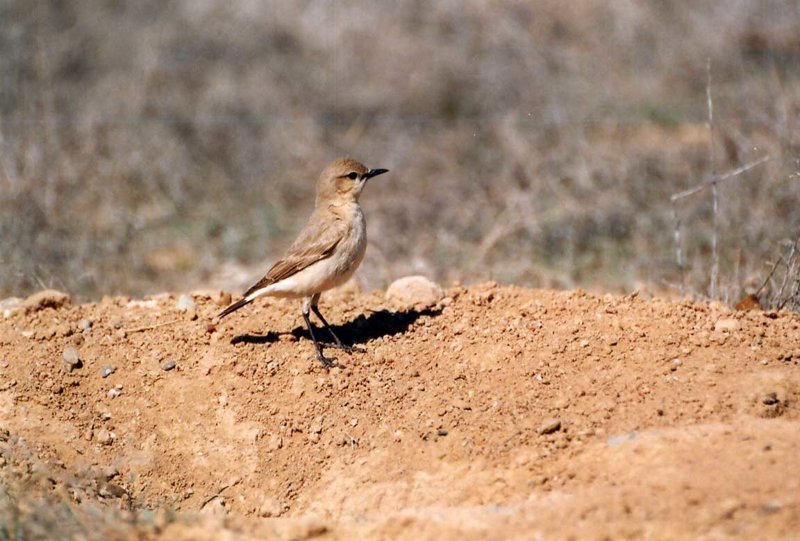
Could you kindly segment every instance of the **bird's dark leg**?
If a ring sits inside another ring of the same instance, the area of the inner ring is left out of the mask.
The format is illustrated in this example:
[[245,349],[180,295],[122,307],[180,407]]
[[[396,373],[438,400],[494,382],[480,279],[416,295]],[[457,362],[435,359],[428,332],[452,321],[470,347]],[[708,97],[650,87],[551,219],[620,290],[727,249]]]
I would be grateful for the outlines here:
[[321,362],[326,369],[337,366],[335,360],[324,356],[322,345],[317,339],[314,333],[313,327],[309,317],[309,308],[311,305],[311,299],[307,299],[303,305],[302,314],[306,325],[312,340],[313,340],[315,346],[317,359]]
[[311,297],[310,308],[323,324],[325,328],[335,341],[335,347],[332,343],[331,346],[341,349],[348,353],[357,352],[365,352],[366,350],[357,346],[350,346],[344,345],[338,337],[333,331],[328,323],[321,313],[318,308],[318,302],[320,295],[318,294]]

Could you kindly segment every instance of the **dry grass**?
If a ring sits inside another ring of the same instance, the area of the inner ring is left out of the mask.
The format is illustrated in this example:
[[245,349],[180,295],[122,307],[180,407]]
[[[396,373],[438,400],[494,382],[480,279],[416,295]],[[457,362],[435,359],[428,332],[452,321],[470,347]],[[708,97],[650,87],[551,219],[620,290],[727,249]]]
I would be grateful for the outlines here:
[[[221,262],[262,263],[286,246],[309,210],[312,181],[326,160],[345,153],[393,171],[365,193],[372,246],[360,276],[367,287],[381,286],[398,275],[419,271],[443,280],[491,278],[528,285],[622,289],[677,282],[670,195],[697,184],[711,173],[706,115],[706,64],[709,59],[714,82],[715,168],[720,174],[768,154],[770,161],[719,186],[717,296],[731,300],[760,286],[784,238],[793,238],[800,224],[800,131],[800,11],[794,1],[653,2],[597,1],[520,3],[477,0],[428,4],[405,0],[384,4],[349,1],[303,2],[185,1],[173,2],[11,0],[0,5],[0,243],[0,294],[23,294],[46,284],[90,296],[116,292],[139,293],[217,282]],[[680,202],[687,286],[701,293],[709,289],[713,215],[708,199],[699,196]]]

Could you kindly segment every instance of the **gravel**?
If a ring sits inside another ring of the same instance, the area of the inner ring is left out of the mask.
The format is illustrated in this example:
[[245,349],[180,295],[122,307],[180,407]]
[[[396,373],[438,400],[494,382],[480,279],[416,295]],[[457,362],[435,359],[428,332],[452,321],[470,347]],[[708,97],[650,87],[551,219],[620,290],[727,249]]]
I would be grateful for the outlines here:
[[561,427],[561,421],[558,419],[550,419],[541,424],[538,430],[539,434],[544,435],[550,434],[558,431]]
[[186,294],[180,296],[176,304],[176,307],[181,310],[192,310],[197,308],[196,302],[188,295],[184,295]]
[[71,372],[74,369],[80,368],[82,365],[78,352],[76,348],[72,346],[67,346],[62,353],[62,357],[68,368]]

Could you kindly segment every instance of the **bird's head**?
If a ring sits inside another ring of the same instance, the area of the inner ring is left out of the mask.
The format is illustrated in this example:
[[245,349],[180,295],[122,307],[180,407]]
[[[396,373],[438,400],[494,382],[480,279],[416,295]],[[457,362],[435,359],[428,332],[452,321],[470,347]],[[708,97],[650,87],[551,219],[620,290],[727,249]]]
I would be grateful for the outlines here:
[[356,202],[367,181],[371,178],[387,172],[387,169],[369,169],[359,162],[349,158],[340,158],[328,165],[320,175],[317,185],[317,205],[328,203],[337,203]]

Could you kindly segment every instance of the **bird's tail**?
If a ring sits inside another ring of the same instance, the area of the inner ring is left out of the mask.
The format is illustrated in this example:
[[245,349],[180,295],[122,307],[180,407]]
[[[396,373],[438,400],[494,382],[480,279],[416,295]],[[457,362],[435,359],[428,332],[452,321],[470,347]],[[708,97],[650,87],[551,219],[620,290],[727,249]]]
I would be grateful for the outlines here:
[[246,297],[232,304],[223,310],[217,317],[220,319],[250,303],[254,299],[249,299]]

